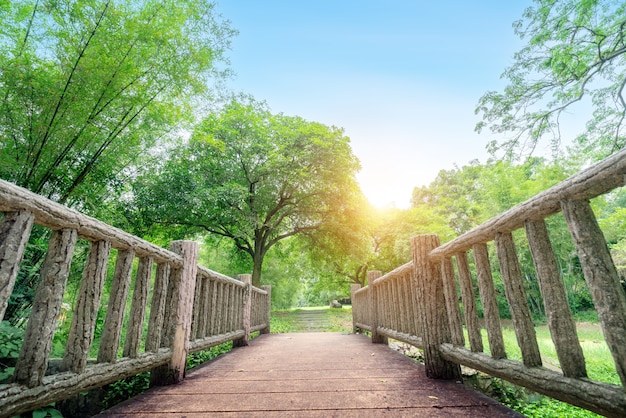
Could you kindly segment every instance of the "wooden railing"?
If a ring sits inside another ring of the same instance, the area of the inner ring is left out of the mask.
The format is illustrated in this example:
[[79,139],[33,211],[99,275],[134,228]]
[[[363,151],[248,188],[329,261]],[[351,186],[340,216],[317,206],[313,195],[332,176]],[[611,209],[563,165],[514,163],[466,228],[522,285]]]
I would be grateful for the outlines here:
[[[176,241],[171,243],[169,251],[9,183],[0,180],[0,211],[3,215],[0,224],[0,318],[4,317],[33,225],[39,225],[52,231],[20,353],[14,372],[14,383],[0,385],[0,417],[10,417],[151,369],[151,384],[158,385],[174,383],[183,379],[187,354],[233,340],[235,345],[246,345],[252,331],[269,332],[270,288],[257,289],[250,284],[250,275],[243,275],[239,281],[197,265],[198,244],[191,241]],[[88,240],[90,249],[85,264],[63,359],[50,359],[52,343],[63,300],[75,246],[78,239]],[[88,357],[95,337],[96,321],[112,249],[117,249],[109,302],[96,360]],[[136,270],[124,344],[120,343],[132,278],[135,262]],[[147,304],[151,300],[146,337],[143,338]]]
[[[382,342],[389,337],[412,344],[423,349],[426,372],[429,377],[460,379],[460,365],[464,365],[557,399],[608,416],[626,416],[626,298],[605,240],[588,201],[626,183],[626,151],[622,151],[441,246],[437,235],[420,235],[412,239],[413,261],[379,278],[370,277],[369,286],[352,291],[354,326],[371,332],[373,342]],[[606,342],[612,354],[621,386],[592,380],[587,377],[586,364],[580,344],[544,219],[558,212],[562,213],[572,236]],[[521,228],[525,229],[544,303],[548,325],[562,372],[544,368],[524,288],[512,232]],[[506,355],[487,243],[495,241],[496,253],[522,361],[508,360]],[[484,354],[480,323],[477,312],[477,295],[482,303],[490,354]],[[473,294],[472,273],[477,277],[479,295]],[[469,341],[469,350],[465,345],[461,317],[463,318]],[[476,271],[471,271],[467,255],[471,250]],[[459,285],[463,309],[461,316],[457,294],[457,280]],[[452,261],[453,257],[456,262],[457,278]]]

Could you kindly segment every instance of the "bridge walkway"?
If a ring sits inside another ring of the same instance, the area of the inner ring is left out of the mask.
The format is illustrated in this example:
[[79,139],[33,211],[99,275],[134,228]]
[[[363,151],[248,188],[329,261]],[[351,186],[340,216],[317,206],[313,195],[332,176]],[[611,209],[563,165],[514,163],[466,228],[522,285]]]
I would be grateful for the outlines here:
[[385,416],[448,417],[521,417],[517,413],[506,408],[495,401],[457,382],[428,379],[422,365],[382,344],[375,344],[365,335],[333,333],[263,334],[250,342],[249,346],[235,349],[229,353],[188,372],[184,381],[176,385],[154,388],[101,414],[107,417],[144,417],[175,416],[191,418],[204,416],[313,417],[370,417]]

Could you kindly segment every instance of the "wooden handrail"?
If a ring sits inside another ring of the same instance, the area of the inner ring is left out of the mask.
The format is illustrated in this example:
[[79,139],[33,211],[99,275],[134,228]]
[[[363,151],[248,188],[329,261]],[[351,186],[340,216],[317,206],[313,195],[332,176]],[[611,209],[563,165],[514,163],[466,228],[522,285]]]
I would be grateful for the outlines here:
[[[608,416],[623,416],[626,406],[626,298],[603,236],[588,200],[626,184],[626,149],[581,172],[443,245],[433,245],[436,236],[418,236],[413,239],[414,260],[370,282],[369,286],[360,289],[352,288],[354,326],[371,332],[373,336],[381,334],[412,344],[423,349],[427,374],[433,377],[458,378],[451,363],[468,366],[560,400]],[[614,359],[621,386],[592,381],[587,378],[586,367],[565,292],[555,260],[544,218],[562,211],[576,247],[586,282],[596,308],[603,333]],[[543,367],[521,275],[517,253],[511,233],[524,227],[544,302],[550,332],[556,348],[562,372],[556,372]],[[495,240],[496,254],[522,358],[521,362],[507,359],[504,345],[487,244]],[[477,314],[468,255],[469,250],[473,253],[475,270],[490,348],[490,355],[483,354],[482,337]],[[465,346],[457,293],[459,289],[462,297],[465,324],[469,338],[469,350]],[[409,315],[414,315],[414,323],[423,327],[406,327]],[[458,278],[454,275],[453,258],[457,264]],[[371,342],[383,342],[373,337]]]
[[[14,383],[0,385],[0,418],[17,415],[139,373],[150,370],[152,385],[175,383],[183,379],[187,354],[247,336],[256,331],[269,332],[271,287],[260,289],[197,265],[197,244],[190,241],[174,241],[167,250],[0,179],[0,316],[4,315],[33,225],[38,225],[52,231],[21,350],[15,369]],[[71,329],[63,360],[49,359],[50,352],[77,239],[89,240],[90,252],[84,265],[77,305],[73,312]],[[88,358],[95,338],[94,328],[112,249],[117,250],[111,293],[97,359]],[[122,356],[117,355],[121,348],[120,338],[129,293],[132,299]],[[151,298],[152,304],[148,321],[144,352],[140,352],[147,302]],[[248,324],[243,321],[245,305],[253,314]],[[134,289],[130,287],[134,262],[137,266]]]

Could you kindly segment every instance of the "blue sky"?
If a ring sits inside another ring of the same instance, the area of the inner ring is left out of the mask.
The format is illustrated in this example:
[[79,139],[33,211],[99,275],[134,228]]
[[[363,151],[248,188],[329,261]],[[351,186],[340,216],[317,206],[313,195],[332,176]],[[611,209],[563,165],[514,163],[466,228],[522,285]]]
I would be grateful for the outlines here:
[[258,100],[265,100],[273,112],[300,116],[306,119],[344,128],[362,168],[357,177],[366,196],[374,205],[407,207],[414,187],[429,184],[440,170],[464,165],[475,158],[486,162],[485,144],[491,139],[488,133],[476,134],[473,128],[479,119],[474,113],[475,104],[486,91],[502,89],[501,73],[512,63],[513,54],[524,45],[513,32],[512,24],[532,2],[528,0],[434,0],[218,0],[217,9],[239,32],[228,55],[236,76],[227,83],[231,90],[251,94]]

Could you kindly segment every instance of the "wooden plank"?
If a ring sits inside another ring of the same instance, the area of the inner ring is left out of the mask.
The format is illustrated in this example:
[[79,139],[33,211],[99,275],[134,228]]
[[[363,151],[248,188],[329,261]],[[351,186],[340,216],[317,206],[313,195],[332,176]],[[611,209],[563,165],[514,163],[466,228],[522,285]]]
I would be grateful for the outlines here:
[[165,416],[164,414],[191,416],[226,414],[253,416],[307,416],[312,413],[322,413],[326,416],[377,416],[381,414],[396,416],[441,417],[453,416],[484,417],[522,417],[490,399],[455,381],[426,379],[424,366],[381,344],[371,344],[370,339],[362,335],[345,335],[337,333],[312,333],[308,334],[277,334],[263,335],[252,340],[248,347],[237,349],[189,372],[186,379],[178,385],[151,389],[146,393],[104,412],[103,417],[126,416]]

